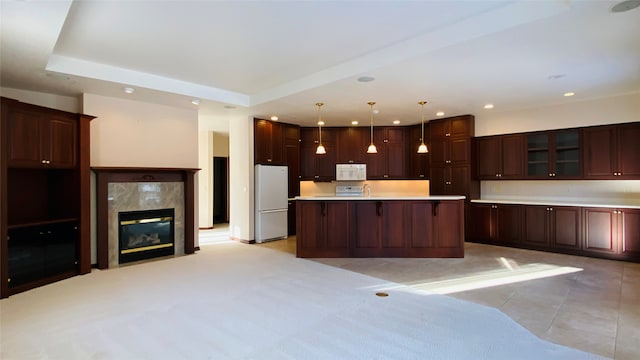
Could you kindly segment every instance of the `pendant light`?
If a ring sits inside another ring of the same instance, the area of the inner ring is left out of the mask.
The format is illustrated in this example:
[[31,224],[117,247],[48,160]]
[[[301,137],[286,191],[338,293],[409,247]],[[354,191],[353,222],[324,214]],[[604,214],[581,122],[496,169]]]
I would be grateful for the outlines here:
[[424,104],[426,104],[426,101],[420,101],[418,102],[421,106],[421,143],[418,148],[417,153],[428,153],[428,149],[425,143],[424,142],[424,113],[423,108],[424,110]]
[[377,149],[373,141],[373,105],[375,105],[375,102],[371,101],[367,103],[370,105],[371,109],[370,121],[370,125],[371,141],[369,147],[368,145],[367,153],[373,154],[377,153]]
[[321,129],[323,124],[324,124],[321,119],[320,110],[320,109],[324,104],[320,102],[319,101],[316,105],[318,109],[318,117],[319,137],[319,143],[316,150],[316,154],[326,154],[326,150],[322,143]]

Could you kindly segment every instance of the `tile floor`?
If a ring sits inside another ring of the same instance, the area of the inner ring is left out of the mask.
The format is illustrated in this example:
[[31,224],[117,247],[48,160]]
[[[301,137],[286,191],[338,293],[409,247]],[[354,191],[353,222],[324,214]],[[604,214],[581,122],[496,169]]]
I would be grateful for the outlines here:
[[[553,342],[615,359],[640,359],[640,264],[549,253],[479,244],[466,243],[464,259],[339,258],[335,259],[312,259],[321,263],[415,287],[447,294],[454,297],[498,308],[537,336]],[[295,254],[295,236],[284,240],[270,242],[257,245]]]

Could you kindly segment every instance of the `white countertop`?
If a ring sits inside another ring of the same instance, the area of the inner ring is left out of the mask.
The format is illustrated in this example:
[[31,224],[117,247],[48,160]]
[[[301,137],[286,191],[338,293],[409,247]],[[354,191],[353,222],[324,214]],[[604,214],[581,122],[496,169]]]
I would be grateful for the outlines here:
[[296,196],[296,200],[335,201],[369,200],[373,201],[384,200],[425,200],[429,201],[444,200],[442,201],[451,200],[464,200],[466,196],[442,196],[398,195],[383,195],[375,196],[377,195],[367,196],[342,196],[320,195],[318,196]]
[[472,203],[502,204],[527,205],[556,206],[565,206],[588,207],[617,208],[640,209],[640,204],[609,203],[590,201],[581,202],[577,201],[562,201],[552,200],[548,201],[544,200],[516,200],[510,199],[506,200],[494,199],[481,199],[479,200],[471,200]]

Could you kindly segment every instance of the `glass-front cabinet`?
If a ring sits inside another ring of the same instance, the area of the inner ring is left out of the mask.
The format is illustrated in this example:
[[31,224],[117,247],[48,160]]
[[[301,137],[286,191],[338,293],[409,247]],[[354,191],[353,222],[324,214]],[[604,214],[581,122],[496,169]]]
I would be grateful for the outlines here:
[[527,178],[578,178],[582,176],[581,153],[581,136],[579,128],[570,130],[555,131],[531,134],[527,135]]

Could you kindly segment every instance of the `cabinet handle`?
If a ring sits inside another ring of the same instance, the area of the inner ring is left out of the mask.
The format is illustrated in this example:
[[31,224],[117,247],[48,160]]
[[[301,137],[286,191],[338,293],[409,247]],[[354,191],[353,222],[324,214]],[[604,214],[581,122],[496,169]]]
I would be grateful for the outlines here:
[[388,178],[389,176],[390,175],[386,174],[382,176],[385,178]]
[[446,181],[445,184],[447,185],[451,185],[451,182],[450,181]]
[[445,136],[448,137],[451,135],[450,133],[446,133]]
[[553,208],[551,207],[550,206],[549,211],[553,211]]
[[272,159],[267,159],[267,162],[272,162]]
[[388,143],[390,141],[388,139],[384,139],[383,141],[384,143]]
[[557,175],[554,173],[549,173],[549,177],[554,177]]
[[348,163],[354,163],[354,161],[353,160],[349,160]]
[[419,176],[420,178],[424,178],[426,176],[424,174],[420,174]]
[[143,175],[142,178],[144,180],[154,180],[154,176],[152,175]]
[[451,160],[446,160],[445,163],[450,164],[451,162]]
[[383,215],[382,202],[378,201],[377,203],[376,201],[376,212],[377,216],[381,216]]

